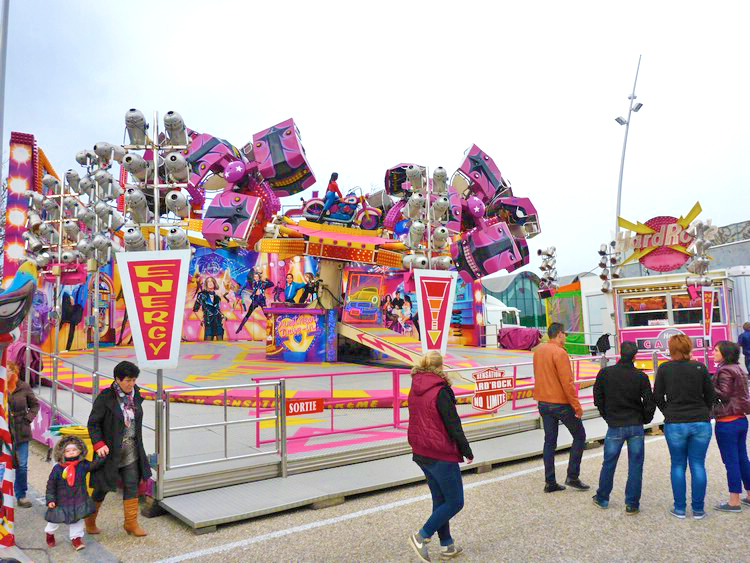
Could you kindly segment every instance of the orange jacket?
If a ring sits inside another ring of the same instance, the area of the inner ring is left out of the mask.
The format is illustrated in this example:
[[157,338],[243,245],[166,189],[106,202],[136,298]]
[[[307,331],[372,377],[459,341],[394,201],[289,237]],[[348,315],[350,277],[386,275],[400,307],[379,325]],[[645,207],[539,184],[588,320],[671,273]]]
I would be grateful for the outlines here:
[[533,398],[538,401],[556,404],[568,404],[572,406],[578,416],[582,416],[582,411],[575,387],[573,382],[574,378],[569,357],[563,346],[556,342],[552,341],[539,346],[534,353],[533,358],[534,378],[535,378]]

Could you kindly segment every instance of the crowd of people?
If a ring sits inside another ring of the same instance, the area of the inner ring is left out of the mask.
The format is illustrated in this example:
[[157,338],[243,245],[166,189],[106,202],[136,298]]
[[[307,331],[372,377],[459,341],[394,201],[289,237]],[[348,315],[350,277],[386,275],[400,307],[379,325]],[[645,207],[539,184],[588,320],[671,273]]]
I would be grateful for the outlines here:
[[[71,545],[77,550],[85,549],[84,532],[92,535],[101,533],[96,523],[98,511],[108,492],[115,491],[119,484],[123,490],[124,531],[133,536],[145,536],[146,532],[138,525],[138,497],[145,492],[145,484],[151,475],[151,469],[144,449],[142,436],[143,400],[136,382],[140,372],[136,365],[128,361],[122,361],[114,368],[114,382],[95,398],[87,425],[94,452],[93,459],[89,460],[87,445],[79,437],[69,435],[60,439],[53,450],[54,465],[49,476],[46,489],[45,537],[49,548],[56,546],[55,533],[61,524],[68,524]],[[27,498],[27,475],[28,443],[31,438],[31,424],[39,409],[38,401],[28,384],[23,379],[22,354],[8,361],[8,379],[13,389],[9,401],[17,469],[15,481],[15,492],[18,508],[28,508],[33,505]],[[90,495],[86,481],[89,475],[94,494]]]
[[[687,518],[686,471],[691,473],[691,515],[698,520],[705,518],[706,469],[705,460],[713,432],[726,470],[729,499],[714,506],[716,512],[741,513],[743,504],[750,507],[750,461],[747,450],[749,402],[748,375],[739,365],[740,346],[730,341],[717,342],[712,350],[716,371],[712,376],[704,364],[693,359],[691,338],[679,333],[668,340],[670,360],[658,366],[652,391],[648,376],[633,365],[638,349],[634,342],[622,342],[619,362],[598,372],[594,385],[594,403],[607,425],[601,471],[593,502],[600,509],[608,509],[617,464],[623,445],[628,444],[628,473],[625,491],[625,514],[639,514],[645,452],[644,425],[652,422],[657,406],[664,416],[663,428],[671,459],[670,477],[674,502],[668,513],[679,519]],[[84,549],[83,535],[100,533],[96,516],[108,492],[123,488],[124,531],[136,537],[147,534],[138,524],[138,497],[151,472],[142,439],[143,401],[136,383],[140,368],[125,360],[115,367],[113,384],[96,396],[87,424],[95,456],[87,461],[87,447],[77,436],[64,436],[54,448],[55,464],[49,476],[46,491],[46,542],[50,548],[56,545],[55,533],[61,524],[68,524],[71,544],[77,550]],[[435,533],[439,536],[441,559],[451,559],[463,551],[453,540],[449,521],[463,508],[464,498],[460,462],[472,463],[474,455],[463,431],[450,379],[444,370],[441,354],[429,351],[413,368],[408,404],[409,416],[408,438],[414,461],[424,473],[433,501],[433,511],[423,525],[408,541],[421,561],[430,561],[428,544]],[[562,323],[552,323],[547,330],[548,342],[537,347],[533,355],[534,391],[544,431],[544,493],[553,493],[570,488],[584,492],[591,488],[579,478],[586,435],[570,360],[564,346],[566,334]],[[30,426],[39,408],[37,399],[20,374],[19,358],[8,362],[9,384],[13,389],[9,402],[17,466],[15,492],[19,507],[28,507],[26,475]],[[566,426],[573,438],[564,486],[556,481],[554,458],[560,423]],[[94,494],[90,496],[85,482],[88,473]]]
[[[639,348],[632,342],[622,342],[618,363],[600,370],[594,384],[594,403],[608,427],[604,442],[603,460],[597,489],[592,499],[595,506],[608,509],[617,464],[623,445],[628,444],[628,474],[625,489],[625,514],[639,514],[645,451],[645,425],[652,422],[657,406],[664,416],[663,428],[671,459],[670,477],[674,502],[668,513],[681,520],[687,515],[686,471],[689,466],[691,477],[691,511],[693,519],[700,520],[705,517],[706,470],[705,459],[713,432],[726,470],[729,499],[714,505],[716,511],[728,513],[741,512],[743,504],[750,507],[750,462],[747,451],[748,418],[750,407],[748,376],[739,365],[740,345],[727,341],[717,342],[712,350],[716,371],[712,376],[704,364],[692,359],[692,342],[688,336],[679,333],[668,340],[670,360],[657,367],[653,390],[647,375],[633,364]],[[463,507],[464,499],[460,462],[472,463],[474,456],[462,428],[450,379],[444,370],[441,355],[430,351],[412,370],[412,382],[408,400],[409,418],[408,438],[414,461],[424,473],[433,501],[432,512],[421,528],[409,536],[409,543],[421,561],[430,561],[429,542],[437,531],[440,544],[440,560],[451,559],[463,551],[451,536],[450,521]],[[566,336],[563,324],[552,322],[547,331],[549,341],[536,348],[533,359],[534,375],[533,397],[537,402],[544,432],[543,456],[545,472],[544,493],[553,493],[570,488],[579,491],[591,490],[579,477],[586,436],[569,356],[564,347]],[[560,423],[564,424],[573,438],[564,486],[556,481],[554,460]],[[750,339],[750,323],[745,323],[745,333]]]

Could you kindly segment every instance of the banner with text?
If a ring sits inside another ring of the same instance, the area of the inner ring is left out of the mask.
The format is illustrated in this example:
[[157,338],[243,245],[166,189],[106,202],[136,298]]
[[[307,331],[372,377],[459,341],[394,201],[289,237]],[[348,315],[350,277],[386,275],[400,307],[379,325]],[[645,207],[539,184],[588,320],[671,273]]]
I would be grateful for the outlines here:
[[178,365],[191,251],[185,250],[116,253],[116,258],[138,363],[141,368],[174,368]]
[[458,273],[454,271],[425,270],[417,269],[414,273],[418,306],[422,352],[424,354],[431,350],[436,350],[445,355],[447,347],[453,305],[455,298],[455,288]]
[[710,340],[712,319],[714,295],[713,289],[709,288],[703,288],[703,298],[702,302],[703,306],[703,315],[704,335],[708,336],[708,341],[705,346],[710,346]]

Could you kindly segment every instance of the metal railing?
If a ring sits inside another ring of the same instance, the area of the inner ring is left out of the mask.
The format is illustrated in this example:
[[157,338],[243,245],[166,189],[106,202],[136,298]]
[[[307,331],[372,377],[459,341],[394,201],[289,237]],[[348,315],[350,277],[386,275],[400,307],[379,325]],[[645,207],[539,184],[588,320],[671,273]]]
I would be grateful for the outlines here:
[[[254,382],[317,379],[328,380],[328,389],[320,391],[329,414],[330,421],[325,431],[316,432],[316,438],[345,433],[355,434],[367,431],[385,428],[404,429],[408,421],[402,418],[401,409],[406,407],[408,395],[401,392],[401,377],[410,373],[408,369],[388,369],[347,372],[298,375],[287,376],[279,375],[252,378]],[[375,376],[380,375],[390,375],[390,393],[374,400],[392,408],[391,421],[382,423],[342,428],[335,425],[335,412],[341,409],[341,405],[373,401],[374,399],[335,398],[334,383],[336,379],[362,375]],[[447,369],[447,373],[466,372],[473,372],[486,369],[497,369],[512,373],[515,382],[519,376],[529,379],[506,390],[510,397],[511,412],[504,411],[493,414],[479,411],[458,415],[463,419],[479,417],[485,419],[490,416],[497,420],[531,414],[538,415],[536,403],[519,405],[525,398],[531,400],[530,393],[533,388],[533,361],[508,364]],[[594,381],[596,374],[582,375],[581,363],[602,363],[602,356],[582,356],[571,359],[576,391],[583,405],[593,404],[593,395],[580,396],[581,389],[588,386]],[[255,407],[255,414],[258,419],[263,412],[275,409],[274,401],[266,401],[267,406],[261,406],[262,401],[256,390]],[[259,426],[256,424],[256,447],[273,442],[260,436]],[[310,438],[306,433],[300,436],[290,436],[288,440],[305,440]],[[523,368],[531,368],[528,374],[520,375]],[[467,397],[468,393],[458,394],[459,399]],[[473,380],[463,377],[467,383],[473,383]]]
[[[50,404],[53,419],[58,412],[70,419],[80,422],[75,416],[75,398],[77,397],[92,405],[97,395],[102,378],[114,379],[113,375],[105,374],[98,370],[82,365],[56,354],[47,352],[37,347],[32,347],[34,351],[38,352],[42,358],[47,358],[51,364],[51,373],[44,368],[40,371],[31,368],[30,361],[26,360],[26,381],[31,382],[30,373],[35,374],[39,379],[39,389],[35,389],[36,394],[44,400],[40,392],[43,378],[50,382]],[[93,391],[89,394],[76,390],[76,375],[88,377],[81,377],[82,380],[91,380]],[[60,389],[71,393],[70,412],[65,411],[58,400],[58,393]],[[59,380],[59,373],[61,364],[69,366],[71,371],[71,379],[70,384]],[[155,428],[143,422],[143,427],[154,432]]]
[[[281,459],[281,476],[286,477],[288,473],[286,445],[287,441],[286,418],[286,385],[284,381],[275,380],[270,382],[210,387],[201,387],[201,391],[223,391],[223,421],[172,427],[171,419],[170,395],[187,391],[194,391],[194,387],[164,390],[165,402],[164,432],[165,444],[165,470],[170,470],[232,460],[244,459],[269,455],[279,455]],[[179,464],[172,464],[172,457],[171,432],[201,429],[223,427],[224,453],[223,457],[195,462]],[[272,451],[229,456],[228,427],[248,423],[259,424],[264,421],[274,421],[276,449]],[[274,401],[273,416],[257,416],[253,418],[238,420],[228,420],[228,409],[227,392],[231,390],[254,389],[258,390],[262,387],[273,387]],[[157,490],[163,490],[159,481]]]
[[[84,394],[76,390],[76,369],[80,375],[90,375],[92,380],[99,379],[100,374],[86,367],[54,354],[46,352],[37,348],[33,348],[43,358],[50,359],[52,366],[52,377],[49,379],[49,373],[43,370],[34,370],[27,360],[25,373],[26,381],[31,382],[30,374],[34,374],[38,377],[39,388],[34,390],[41,399],[46,400],[40,394],[43,378],[51,383],[49,403],[52,411],[51,417],[54,421],[58,413],[73,421],[77,421],[75,411],[75,402],[76,396],[92,405],[93,395]],[[69,365],[71,372],[71,380],[69,384],[58,380],[60,363]],[[66,411],[58,400],[58,392],[61,389],[70,393],[70,412]]]

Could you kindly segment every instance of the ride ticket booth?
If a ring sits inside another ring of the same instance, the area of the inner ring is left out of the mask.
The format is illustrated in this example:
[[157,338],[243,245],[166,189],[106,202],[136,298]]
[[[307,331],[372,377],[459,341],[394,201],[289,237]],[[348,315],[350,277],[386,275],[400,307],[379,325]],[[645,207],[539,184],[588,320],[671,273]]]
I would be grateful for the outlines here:
[[327,310],[319,308],[305,308],[305,306],[286,303],[275,303],[263,309],[267,320],[266,359],[299,363],[306,362],[337,362],[337,327],[338,313],[335,309]]
[[711,317],[709,332],[705,331],[702,293],[691,296],[686,286],[686,273],[668,274],[616,279],[611,281],[614,298],[615,322],[618,344],[628,340],[637,344],[639,352],[636,358],[636,368],[651,369],[655,351],[660,362],[669,360],[668,341],[673,334],[684,334],[691,338],[693,346],[692,357],[698,361],[704,362],[704,351],[708,348],[708,369],[713,372],[714,364],[710,351],[713,343],[723,340],[736,341],[737,327],[732,313],[735,306],[734,283],[725,270],[707,273],[713,285],[704,289],[712,291]]

